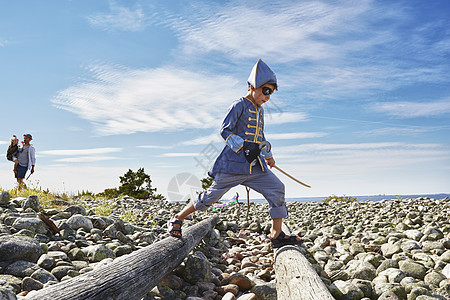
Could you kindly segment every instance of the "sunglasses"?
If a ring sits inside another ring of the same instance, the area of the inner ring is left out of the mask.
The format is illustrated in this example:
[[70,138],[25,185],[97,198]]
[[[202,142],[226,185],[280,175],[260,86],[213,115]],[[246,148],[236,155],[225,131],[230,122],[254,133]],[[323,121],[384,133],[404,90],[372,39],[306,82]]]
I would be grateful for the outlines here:
[[274,92],[273,89],[272,89],[268,87],[262,87],[262,93],[265,95],[270,95]]

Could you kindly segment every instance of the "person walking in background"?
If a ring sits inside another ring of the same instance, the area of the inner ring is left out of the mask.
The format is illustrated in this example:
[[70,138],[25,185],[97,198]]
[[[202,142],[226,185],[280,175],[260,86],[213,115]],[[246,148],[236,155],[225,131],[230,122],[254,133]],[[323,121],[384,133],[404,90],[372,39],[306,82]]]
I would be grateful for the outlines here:
[[28,169],[33,175],[36,161],[35,154],[35,149],[30,143],[32,139],[32,134],[24,134],[24,139],[22,147],[19,147],[19,152],[17,160],[18,160],[17,172],[15,176],[19,185],[19,189],[27,186],[23,182]]
[[278,248],[284,245],[294,245],[302,243],[298,236],[286,236],[282,230],[282,218],[289,216],[285,203],[285,186],[268,167],[275,167],[275,161],[269,149],[260,146],[266,140],[263,132],[264,126],[264,115],[262,105],[269,100],[271,95],[278,88],[275,73],[260,59],[254,66],[248,79],[248,88],[246,96],[234,101],[229,108],[222,125],[220,133],[226,144],[209,174],[215,180],[207,191],[200,194],[168,222],[168,234],[177,238],[182,238],[181,226],[184,219],[190,214],[197,210],[205,210],[222,197],[229,189],[240,184],[249,187],[262,194],[269,203],[269,214],[272,220],[271,239],[272,248]]
[[18,162],[17,158],[19,153],[19,148],[18,146],[19,140],[16,135],[13,135],[11,139],[10,140],[10,144],[7,150],[7,152],[6,156],[8,160],[14,162],[14,166],[13,171],[16,175],[17,173],[17,168]]

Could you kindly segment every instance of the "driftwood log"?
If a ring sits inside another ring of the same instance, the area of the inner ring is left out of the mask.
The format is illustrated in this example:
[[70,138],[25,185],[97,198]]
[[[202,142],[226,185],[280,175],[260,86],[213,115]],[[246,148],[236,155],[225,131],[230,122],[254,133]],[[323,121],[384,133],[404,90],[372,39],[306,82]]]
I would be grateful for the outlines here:
[[155,286],[168,274],[179,265],[190,252],[217,223],[220,219],[216,215],[191,226],[183,229],[183,239],[178,239],[173,237],[169,237],[132,253],[118,258],[109,264],[84,274],[38,291],[30,292],[25,299],[42,300],[79,300],[83,299],[98,300],[112,300],[125,299],[129,300],[140,299]]
[[[313,267],[297,246],[283,246],[275,251],[275,255],[274,266],[276,278],[277,300],[334,300],[334,298]],[[283,230],[286,234],[290,234],[288,228],[283,225]]]

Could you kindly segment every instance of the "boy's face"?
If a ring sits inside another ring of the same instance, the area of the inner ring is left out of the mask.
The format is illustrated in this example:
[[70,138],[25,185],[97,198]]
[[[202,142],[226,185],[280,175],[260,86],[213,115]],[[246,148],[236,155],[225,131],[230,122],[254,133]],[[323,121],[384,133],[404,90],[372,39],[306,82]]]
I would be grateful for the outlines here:
[[270,100],[271,93],[272,94],[275,90],[275,86],[271,84],[265,84],[260,87],[254,90],[253,96],[254,100],[257,105],[261,105]]

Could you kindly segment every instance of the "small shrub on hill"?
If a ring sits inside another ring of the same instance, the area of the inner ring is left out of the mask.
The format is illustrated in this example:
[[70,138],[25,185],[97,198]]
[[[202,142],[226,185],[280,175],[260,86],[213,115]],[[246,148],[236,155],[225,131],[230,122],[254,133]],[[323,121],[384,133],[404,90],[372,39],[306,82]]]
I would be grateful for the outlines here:
[[354,197],[346,196],[347,195],[340,196],[333,195],[321,201],[324,203],[328,203],[332,201],[345,202],[349,203],[357,201],[358,200]]

